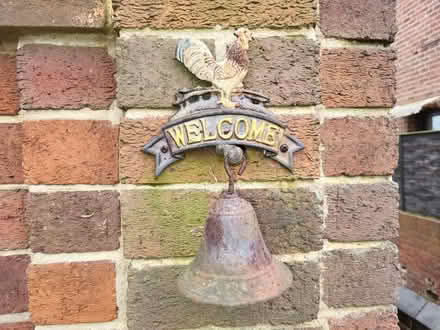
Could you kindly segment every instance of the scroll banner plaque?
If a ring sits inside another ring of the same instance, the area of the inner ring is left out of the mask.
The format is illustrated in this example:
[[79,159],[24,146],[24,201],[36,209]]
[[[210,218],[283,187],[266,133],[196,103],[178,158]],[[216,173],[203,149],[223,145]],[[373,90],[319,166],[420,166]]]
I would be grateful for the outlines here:
[[289,169],[293,171],[293,154],[304,148],[303,144],[294,137],[286,133],[287,129],[271,112],[250,110],[241,108],[231,109],[217,108],[192,111],[169,122],[161,128],[162,134],[148,142],[144,147],[144,152],[154,155],[156,159],[156,176],[160,175],[163,170],[173,163],[184,158],[184,151],[225,144],[229,144],[255,148],[264,150],[265,156],[274,159]]

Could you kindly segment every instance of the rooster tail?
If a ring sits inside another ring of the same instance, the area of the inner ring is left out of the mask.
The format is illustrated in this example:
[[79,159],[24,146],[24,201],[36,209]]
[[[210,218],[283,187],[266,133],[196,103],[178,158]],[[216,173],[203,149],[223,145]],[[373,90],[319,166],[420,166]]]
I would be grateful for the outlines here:
[[187,38],[186,39],[180,40],[178,41],[176,49],[176,58],[179,62],[184,63],[184,52],[187,48],[191,47],[191,40]]
[[185,67],[200,79],[212,82],[214,78],[214,74],[216,66],[216,62],[209,49],[202,41],[198,40],[190,39],[186,38],[178,41],[176,49],[176,59],[185,65]]

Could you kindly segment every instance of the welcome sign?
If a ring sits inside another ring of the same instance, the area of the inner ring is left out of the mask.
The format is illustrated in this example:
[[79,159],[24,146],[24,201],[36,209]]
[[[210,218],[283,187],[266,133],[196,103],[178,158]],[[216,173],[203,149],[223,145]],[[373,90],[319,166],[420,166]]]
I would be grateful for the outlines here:
[[287,134],[285,125],[281,122],[270,112],[253,110],[244,108],[228,109],[223,108],[211,109],[203,109],[191,103],[191,107],[197,109],[168,122],[162,129],[162,134],[145,145],[144,152],[155,155],[156,159],[156,177],[166,168],[176,161],[184,158],[184,152],[195,149],[224,144],[240,145],[264,150],[265,155],[279,162],[289,169],[293,170],[293,154],[305,147],[294,137]]

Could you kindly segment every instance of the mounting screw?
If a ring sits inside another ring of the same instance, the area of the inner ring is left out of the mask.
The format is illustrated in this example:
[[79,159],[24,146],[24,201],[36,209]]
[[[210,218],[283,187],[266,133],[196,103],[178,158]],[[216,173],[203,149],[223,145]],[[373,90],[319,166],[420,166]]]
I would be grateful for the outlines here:
[[161,149],[162,154],[163,153],[167,153],[168,151],[168,147],[166,146],[162,146]]
[[280,147],[280,151],[284,153],[288,151],[289,149],[288,145],[286,144],[282,144]]

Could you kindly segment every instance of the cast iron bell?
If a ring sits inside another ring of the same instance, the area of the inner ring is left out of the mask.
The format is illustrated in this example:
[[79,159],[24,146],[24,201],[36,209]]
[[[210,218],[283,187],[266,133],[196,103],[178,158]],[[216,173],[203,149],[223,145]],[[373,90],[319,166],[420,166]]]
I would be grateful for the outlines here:
[[[229,192],[224,192],[209,211],[201,246],[196,257],[192,263],[178,279],[178,289],[187,297],[197,302],[211,304],[230,306],[250,304],[270,299],[279,295],[291,285],[292,279],[292,274],[286,266],[271,255],[266,246],[260,230],[255,212],[251,204],[238,196],[233,187],[233,181],[230,176]],[[228,167],[228,157],[225,157],[225,166],[229,176]]]

